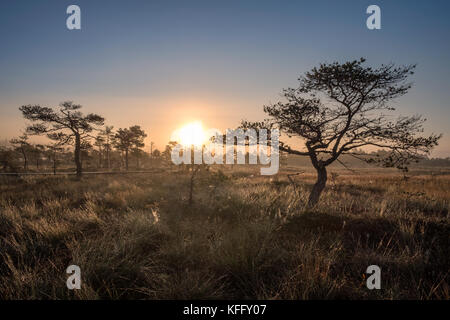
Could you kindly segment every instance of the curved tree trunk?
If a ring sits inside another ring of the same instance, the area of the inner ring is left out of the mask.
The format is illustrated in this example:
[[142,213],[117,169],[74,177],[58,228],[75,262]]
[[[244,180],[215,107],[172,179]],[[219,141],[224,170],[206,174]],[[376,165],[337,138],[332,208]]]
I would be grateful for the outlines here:
[[76,171],[76,175],[79,179],[82,175],[82,171],[81,152],[81,138],[79,134],[76,134],[75,137],[75,157]]
[[319,199],[321,194],[325,187],[327,180],[327,174],[326,167],[318,167],[316,168],[317,172],[318,176],[317,175],[317,180],[310,194],[308,202],[308,207],[311,207],[316,205]]

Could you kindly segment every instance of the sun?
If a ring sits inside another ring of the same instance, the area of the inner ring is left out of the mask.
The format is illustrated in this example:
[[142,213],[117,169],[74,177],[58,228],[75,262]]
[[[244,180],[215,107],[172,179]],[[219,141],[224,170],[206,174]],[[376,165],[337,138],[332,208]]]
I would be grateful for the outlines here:
[[176,131],[175,138],[176,141],[185,146],[191,146],[193,145],[197,147],[202,146],[207,140],[205,132],[200,121],[195,121],[197,122],[192,122],[185,125]]

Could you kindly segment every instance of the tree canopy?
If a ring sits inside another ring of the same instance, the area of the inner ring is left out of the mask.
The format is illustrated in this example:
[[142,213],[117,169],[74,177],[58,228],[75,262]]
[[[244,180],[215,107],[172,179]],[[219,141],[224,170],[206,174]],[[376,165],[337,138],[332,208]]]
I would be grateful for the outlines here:
[[310,195],[309,204],[314,205],[318,200],[327,180],[326,167],[335,161],[343,154],[350,154],[357,157],[356,149],[371,147],[389,151],[382,156],[365,157],[364,161],[379,163],[386,167],[395,167],[407,171],[407,165],[412,161],[420,158],[438,144],[441,135],[432,134],[428,136],[421,135],[425,119],[419,115],[393,117],[390,113],[396,109],[390,104],[393,99],[403,96],[411,87],[411,83],[406,81],[414,72],[416,65],[396,66],[392,63],[375,68],[365,65],[365,59],[361,59],[342,63],[337,62],[321,64],[299,78],[299,87],[283,89],[283,100],[274,104],[264,106],[264,111],[271,117],[260,123],[243,122],[243,127],[263,127],[270,128],[277,127],[289,137],[297,137],[303,139],[305,148],[297,150],[281,142],[280,150],[293,154],[309,156],[312,164],[318,173],[318,179]]
[[91,113],[84,115],[78,110],[83,107],[70,101],[67,101],[60,104],[57,110],[53,108],[36,105],[26,105],[19,108],[25,119],[29,120],[33,123],[27,127],[27,133],[40,135],[45,133],[51,139],[59,142],[60,145],[67,144],[74,144],[75,150],[75,160],[77,176],[81,176],[82,172],[81,155],[81,149],[87,143],[86,138],[90,138],[89,134],[94,130],[96,126],[101,126],[104,122],[104,118],[99,115]]

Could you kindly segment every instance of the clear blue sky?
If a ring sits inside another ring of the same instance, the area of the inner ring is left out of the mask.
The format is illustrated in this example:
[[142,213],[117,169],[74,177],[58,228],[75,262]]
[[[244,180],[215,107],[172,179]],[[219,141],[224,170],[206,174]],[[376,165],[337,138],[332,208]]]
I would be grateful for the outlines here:
[[[450,116],[450,87],[448,78],[450,71],[450,1],[382,1],[378,0],[306,1],[194,1],[168,1],[32,0],[1,0],[0,6],[0,139],[16,136],[25,125],[17,108],[25,103],[53,106],[64,100],[72,100],[85,106],[86,111],[99,113],[106,117],[108,123],[118,127],[140,124],[149,132],[149,139],[161,147],[168,141],[171,132],[181,124],[191,120],[201,120],[206,127],[226,128],[235,126],[243,118],[258,120],[264,118],[262,105],[279,100],[282,88],[296,85],[297,77],[322,61],[342,61],[365,57],[374,65],[391,62],[402,64],[418,63],[411,92],[395,103],[402,114],[423,113],[428,119],[427,132],[444,133],[444,137],[434,156],[450,156],[450,131],[448,123]],[[66,27],[66,9],[72,3],[81,7],[82,31],[69,31]],[[374,3],[381,7],[382,29],[371,31],[366,28],[366,7]]]

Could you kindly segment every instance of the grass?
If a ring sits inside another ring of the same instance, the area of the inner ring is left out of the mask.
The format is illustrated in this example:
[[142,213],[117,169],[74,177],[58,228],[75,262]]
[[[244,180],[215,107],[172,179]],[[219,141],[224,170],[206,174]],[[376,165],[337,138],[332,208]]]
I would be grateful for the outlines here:
[[[297,193],[283,172],[274,177],[261,177],[257,171],[227,169],[223,172],[216,169],[208,172],[200,172],[196,179],[193,205],[188,204],[190,174],[186,172],[172,172],[165,174],[135,174],[116,176],[86,176],[80,182],[65,176],[29,177],[0,177],[0,298],[5,299],[449,299],[449,222],[450,176],[416,175],[407,180],[398,175],[367,172],[363,175],[342,173],[334,175],[316,208],[307,211],[305,204],[315,176],[310,172],[295,177]],[[365,285],[365,269],[372,264],[380,265],[382,272],[381,290],[368,290]],[[71,264],[81,266],[82,283],[81,290],[67,290],[65,269]]]

